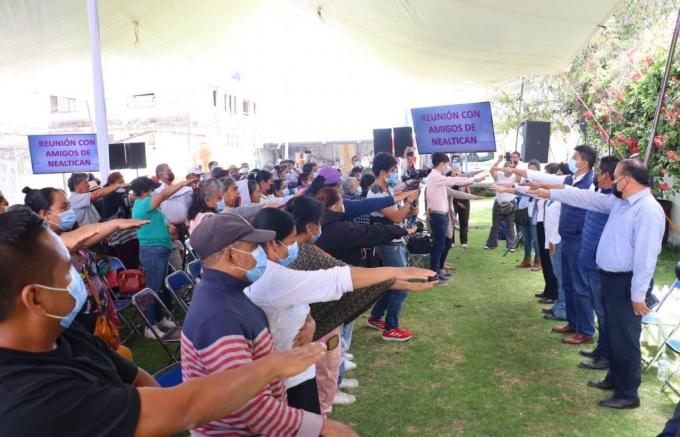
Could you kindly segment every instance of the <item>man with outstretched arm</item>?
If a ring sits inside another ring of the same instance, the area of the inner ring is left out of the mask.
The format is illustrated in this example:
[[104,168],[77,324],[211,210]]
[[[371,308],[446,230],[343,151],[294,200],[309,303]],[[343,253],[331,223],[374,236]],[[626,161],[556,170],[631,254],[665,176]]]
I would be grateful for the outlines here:
[[602,213],[609,213],[596,254],[596,263],[600,270],[602,295],[606,316],[605,323],[609,361],[609,372],[603,381],[589,381],[588,386],[604,390],[614,390],[612,398],[600,401],[599,405],[610,408],[626,409],[639,407],[638,389],[641,382],[641,354],[640,349],[641,317],[650,312],[645,302],[646,295],[653,277],[664,231],[665,217],[662,208],[654,198],[648,186],[650,173],[644,164],[634,159],[627,159],[617,164],[612,184],[613,196],[586,190],[565,189],[561,190],[534,190],[529,193],[581,208]]

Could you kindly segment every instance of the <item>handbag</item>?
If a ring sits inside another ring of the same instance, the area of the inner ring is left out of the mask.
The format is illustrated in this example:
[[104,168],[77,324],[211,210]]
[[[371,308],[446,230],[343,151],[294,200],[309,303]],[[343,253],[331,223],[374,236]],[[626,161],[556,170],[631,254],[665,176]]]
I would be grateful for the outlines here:
[[[516,204],[513,200],[513,202],[502,202],[504,203],[497,202],[498,204],[498,210],[501,215],[507,215],[512,213],[516,208]],[[528,209],[527,211],[527,216],[528,214]]]
[[128,294],[136,293],[146,287],[146,278],[143,271],[135,269],[126,269],[117,272],[117,280],[119,293]]
[[90,287],[91,293],[95,301],[99,315],[96,320],[93,335],[97,337],[110,347],[114,351],[118,349],[121,345],[119,331],[115,325],[106,315],[100,300],[98,290],[93,285],[86,271],[84,274],[86,281]]
[[430,235],[425,233],[419,232],[420,233],[415,233],[409,236],[407,240],[407,249],[409,253],[414,254],[428,254],[432,252],[433,246],[432,239]]

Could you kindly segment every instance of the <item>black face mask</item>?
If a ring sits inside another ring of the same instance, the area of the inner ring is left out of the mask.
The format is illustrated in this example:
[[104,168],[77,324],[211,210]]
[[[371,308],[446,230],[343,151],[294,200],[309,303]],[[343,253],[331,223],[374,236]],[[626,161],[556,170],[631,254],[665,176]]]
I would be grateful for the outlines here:
[[599,184],[597,176],[593,179],[593,184],[595,188],[595,190],[598,190],[599,188]]
[[173,172],[169,171],[171,172],[168,172],[168,176],[167,177],[169,182],[171,183],[175,180],[175,176]]
[[622,193],[618,188],[618,183],[616,183],[612,185],[613,194],[617,197],[617,198],[622,199]]

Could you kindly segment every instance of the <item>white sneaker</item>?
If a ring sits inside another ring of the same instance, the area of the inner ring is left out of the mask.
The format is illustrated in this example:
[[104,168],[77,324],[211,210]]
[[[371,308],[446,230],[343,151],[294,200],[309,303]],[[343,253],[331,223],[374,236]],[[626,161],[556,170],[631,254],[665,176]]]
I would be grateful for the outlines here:
[[339,385],[338,389],[353,389],[358,387],[359,383],[357,379],[354,379],[344,378],[340,385]]
[[510,249],[509,252],[511,253],[515,253],[516,251],[516,249]]
[[333,401],[333,405],[347,405],[352,404],[356,402],[356,397],[352,395],[343,392],[339,390],[337,390]]
[[344,361],[345,371],[347,372],[351,371],[357,368],[357,364],[351,361],[347,360]]
[[177,327],[177,325],[171,320],[167,318],[163,318],[158,324],[159,327],[165,329],[173,329]]
[[468,244],[462,244],[461,247],[465,249],[466,249],[468,248]]
[[484,245],[483,248],[486,250],[490,249],[488,245]]
[[343,356],[344,359],[347,360],[352,361],[354,358],[353,354],[349,353],[344,353]]
[[164,334],[164,332],[159,329],[157,325],[154,325],[151,329],[147,326],[144,331],[144,336],[148,339],[156,340],[158,338],[154,335],[154,331],[158,336],[161,339]]

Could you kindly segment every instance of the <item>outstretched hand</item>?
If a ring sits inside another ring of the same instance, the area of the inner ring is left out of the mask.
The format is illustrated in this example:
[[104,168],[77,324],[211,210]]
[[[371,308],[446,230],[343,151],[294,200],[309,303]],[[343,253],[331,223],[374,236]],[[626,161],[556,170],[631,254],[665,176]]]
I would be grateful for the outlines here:
[[530,190],[529,189],[528,194],[532,196],[544,198],[549,199],[550,195],[550,191],[546,189],[537,189],[535,190]]
[[324,355],[326,351],[326,345],[322,343],[314,342],[301,347],[290,350],[277,350],[268,355],[265,359],[270,359],[275,361],[274,369],[277,369],[277,377],[284,378],[290,377],[301,373],[311,365],[319,361]]
[[417,282],[406,281],[396,280],[392,286],[391,289],[398,291],[403,291],[405,290],[411,292],[419,292],[426,291],[434,287],[439,281]]
[[65,232],[59,235],[60,238],[70,252],[73,253],[78,251],[86,247],[85,242],[99,233],[99,229],[94,229],[90,232],[84,233],[69,231],[71,232]]
[[128,229],[136,229],[142,226],[150,223],[150,221],[148,220],[126,219],[117,219],[119,220],[118,224],[118,228],[121,230]]
[[430,277],[435,276],[436,273],[428,269],[413,267],[400,267],[395,269],[396,273],[394,279],[399,280],[407,281],[414,280],[428,280]]
[[519,183],[520,186],[530,187],[530,189],[535,190],[539,189],[544,188],[544,184],[540,182],[524,181]]

